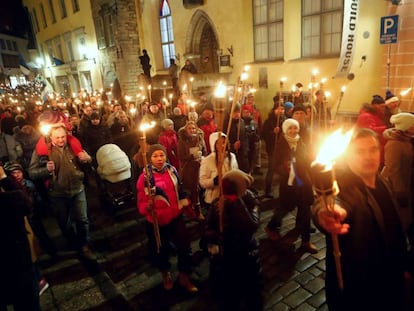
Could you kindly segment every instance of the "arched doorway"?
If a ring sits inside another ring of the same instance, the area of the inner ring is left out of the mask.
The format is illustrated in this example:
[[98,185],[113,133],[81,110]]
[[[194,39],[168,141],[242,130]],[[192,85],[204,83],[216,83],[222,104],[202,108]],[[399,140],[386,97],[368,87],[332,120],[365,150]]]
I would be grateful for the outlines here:
[[211,21],[206,13],[198,9],[194,14],[189,25],[189,29],[187,36],[186,52],[185,57],[190,58],[197,68],[199,73],[215,73],[219,72],[218,50],[219,46],[216,32]]

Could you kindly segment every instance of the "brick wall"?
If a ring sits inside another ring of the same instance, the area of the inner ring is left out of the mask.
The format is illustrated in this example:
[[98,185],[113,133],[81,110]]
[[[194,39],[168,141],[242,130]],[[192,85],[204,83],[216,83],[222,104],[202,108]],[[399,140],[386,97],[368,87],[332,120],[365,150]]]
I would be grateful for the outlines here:
[[391,91],[402,99],[401,108],[404,111],[414,111],[414,90],[412,90],[406,95],[402,97],[400,96],[400,92],[414,86],[414,0],[403,0],[399,6],[389,3],[388,11],[387,15],[399,15],[398,41],[396,44],[384,45],[383,50],[384,77],[383,84],[384,94],[387,87],[387,83],[388,79],[387,74],[387,60],[389,54],[389,87]]

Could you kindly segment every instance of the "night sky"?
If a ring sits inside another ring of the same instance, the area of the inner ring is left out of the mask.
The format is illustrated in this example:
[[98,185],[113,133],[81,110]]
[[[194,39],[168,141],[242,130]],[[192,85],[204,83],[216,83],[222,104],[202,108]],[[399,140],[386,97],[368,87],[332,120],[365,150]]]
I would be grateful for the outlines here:
[[29,22],[22,4],[22,0],[0,0],[0,32],[14,35],[27,38],[28,37],[27,33],[29,28],[30,23]]

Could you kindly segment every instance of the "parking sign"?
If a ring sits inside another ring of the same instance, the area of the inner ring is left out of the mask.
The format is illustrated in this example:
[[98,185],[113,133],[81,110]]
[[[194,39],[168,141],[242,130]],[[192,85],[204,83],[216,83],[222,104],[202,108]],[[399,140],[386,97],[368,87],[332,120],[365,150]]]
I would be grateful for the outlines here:
[[388,44],[397,43],[398,31],[398,15],[395,15],[391,16],[387,16],[381,17],[381,25],[380,40],[380,44]]

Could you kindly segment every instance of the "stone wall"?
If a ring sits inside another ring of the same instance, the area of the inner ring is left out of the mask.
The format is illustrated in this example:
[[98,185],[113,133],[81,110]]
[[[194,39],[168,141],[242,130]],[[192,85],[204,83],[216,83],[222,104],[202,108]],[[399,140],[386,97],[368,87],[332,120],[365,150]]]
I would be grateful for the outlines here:
[[95,24],[97,30],[98,20],[103,7],[109,8],[112,19],[114,39],[114,46],[107,46],[99,51],[101,73],[103,77],[104,84],[104,88],[109,89],[111,84],[116,77],[119,80],[122,92],[125,95],[135,96],[138,92],[138,75],[142,73],[142,69],[138,58],[141,53],[139,41],[136,8],[134,0],[91,0],[92,14]]

